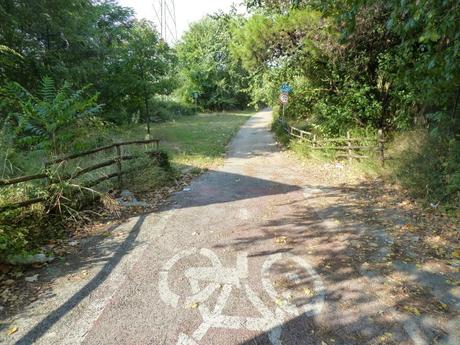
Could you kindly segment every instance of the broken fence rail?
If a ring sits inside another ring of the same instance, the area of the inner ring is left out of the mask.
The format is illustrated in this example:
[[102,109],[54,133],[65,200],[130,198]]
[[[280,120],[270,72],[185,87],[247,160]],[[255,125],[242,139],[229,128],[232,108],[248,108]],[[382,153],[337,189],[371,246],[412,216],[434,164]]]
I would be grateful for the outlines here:
[[[116,143],[109,145],[65,156],[49,161],[45,163],[45,171],[37,174],[7,179],[0,179],[0,188],[7,186],[35,180],[46,179],[49,185],[58,182],[70,180],[80,177],[90,172],[113,165],[117,166],[115,173],[108,174],[86,184],[85,187],[93,187],[111,178],[118,177],[118,187],[122,188],[122,176],[128,173],[128,171],[122,171],[122,162],[139,158],[142,156],[122,155],[121,147],[131,145],[140,145],[155,144],[155,149],[158,150],[160,141],[159,139],[151,139],[149,140],[139,140]],[[82,157],[87,156],[111,149],[115,149],[116,157],[76,171],[75,173],[66,175],[55,179],[50,172],[49,168],[54,165],[67,162]],[[8,210],[20,208],[47,201],[46,197],[38,197],[15,203],[0,206],[0,212]]]

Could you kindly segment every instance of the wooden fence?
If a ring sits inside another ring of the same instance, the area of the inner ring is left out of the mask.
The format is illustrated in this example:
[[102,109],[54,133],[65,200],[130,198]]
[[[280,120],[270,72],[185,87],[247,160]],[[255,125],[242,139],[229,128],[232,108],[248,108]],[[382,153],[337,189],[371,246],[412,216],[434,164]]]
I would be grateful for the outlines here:
[[[82,185],[87,188],[93,187],[107,180],[117,177],[118,186],[121,190],[123,182],[121,177],[131,171],[123,171],[122,166],[122,162],[136,159],[142,157],[138,155],[122,155],[122,147],[130,145],[140,145],[155,144],[155,150],[159,149],[159,139],[152,139],[150,140],[141,140],[116,143],[86,151],[69,155],[46,162],[44,171],[38,174],[8,179],[0,179],[0,188],[6,186],[19,184],[25,182],[37,180],[46,180],[46,184],[49,186],[55,183],[75,179],[89,173],[109,166],[116,165],[116,172],[102,176],[99,178]],[[59,164],[63,164],[81,157],[89,156],[104,151],[106,151],[114,149],[115,156],[113,158],[106,160],[85,168],[77,169],[72,173],[61,176],[57,176],[52,173],[53,167]],[[7,210],[30,206],[31,205],[48,201],[47,197],[38,197],[23,201],[6,205],[0,207],[0,212]]]
[[[288,124],[285,120],[280,117],[278,120],[279,125],[283,127],[290,137],[295,137],[305,142],[310,149],[315,150],[330,150],[339,151],[336,157],[341,157],[348,158],[348,160],[369,158],[369,155],[363,154],[363,152],[378,152],[380,164],[383,166],[385,162],[385,141],[383,131],[379,130],[376,137],[368,137],[352,138],[350,132],[347,131],[347,138],[317,138],[316,134],[303,130],[299,129]],[[364,142],[370,142],[373,144],[366,145],[360,144]]]

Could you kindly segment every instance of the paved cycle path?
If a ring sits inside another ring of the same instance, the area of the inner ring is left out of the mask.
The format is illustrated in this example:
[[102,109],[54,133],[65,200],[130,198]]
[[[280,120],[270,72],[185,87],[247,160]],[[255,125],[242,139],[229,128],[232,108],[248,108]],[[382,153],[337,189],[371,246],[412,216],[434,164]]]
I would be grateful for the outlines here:
[[87,291],[78,302],[67,304],[71,317],[64,312],[44,320],[17,343],[27,343],[31,340],[45,344],[180,344],[184,345],[239,344],[330,344],[425,344],[427,337],[414,322],[394,311],[378,294],[378,284],[353,264],[353,258],[346,255],[349,241],[362,235],[364,230],[357,227],[342,227],[336,219],[340,212],[332,207],[320,209],[311,205],[312,200],[331,191],[321,187],[309,185],[308,174],[296,161],[280,150],[269,130],[271,112],[258,112],[241,129],[231,143],[223,166],[202,176],[181,192],[174,195],[163,212],[134,220],[131,224],[137,233],[140,250],[130,246],[125,254],[132,261],[123,264],[124,269],[117,273],[114,262],[100,278],[105,282]]

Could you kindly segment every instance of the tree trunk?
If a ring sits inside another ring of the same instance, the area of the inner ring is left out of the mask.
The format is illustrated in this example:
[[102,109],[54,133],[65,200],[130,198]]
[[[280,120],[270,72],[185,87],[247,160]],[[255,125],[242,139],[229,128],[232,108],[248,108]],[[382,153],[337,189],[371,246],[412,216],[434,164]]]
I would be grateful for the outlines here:
[[150,139],[150,133],[151,135],[150,128],[150,119],[149,102],[147,93],[145,90],[144,98],[146,113],[147,129],[148,135],[148,139]]
[[146,84],[144,69],[143,65],[141,64],[140,68],[141,70],[141,76],[143,84],[144,93],[145,113],[147,126],[148,138],[149,139],[151,138],[150,133],[151,135],[150,128],[150,119],[149,102],[147,89]]

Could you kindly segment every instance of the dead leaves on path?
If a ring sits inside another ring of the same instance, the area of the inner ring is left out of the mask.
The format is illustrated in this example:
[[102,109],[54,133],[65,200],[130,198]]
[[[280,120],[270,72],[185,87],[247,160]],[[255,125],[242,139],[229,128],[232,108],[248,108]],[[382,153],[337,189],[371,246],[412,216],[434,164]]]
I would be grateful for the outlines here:
[[404,306],[403,309],[405,311],[416,316],[420,316],[421,314],[418,308],[417,308],[413,306]]
[[[441,264],[449,265],[451,270],[459,272],[460,264],[460,219],[456,217],[447,215],[436,209],[425,208],[414,200],[410,199],[399,189],[395,186],[388,186],[379,181],[370,181],[358,189],[349,188],[345,190],[347,198],[341,201],[355,211],[355,219],[357,214],[363,218],[367,226],[380,226],[391,235],[394,240],[390,259],[408,263],[421,264],[428,261],[437,261]],[[352,195],[350,199],[350,190]]]
[[279,236],[274,239],[274,242],[279,245],[285,245],[289,243],[287,242],[289,242],[287,237],[285,236]]
[[[439,288],[445,288],[445,282],[453,287],[459,286],[458,275],[460,271],[460,219],[444,214],[438,209],[425,208],[396,188],[377,180],[362,182],[356,185],[349,184],[331,188],[332,192],[318,197],[311,202],[315,208],[325,210],[330,209],[335,211],[335,216],[342,220],[340,235],[347,240],[346,249],[340,253],[349,259],[348,265],[373,272],[386,280],[379,294],[388,304],[404,313],[416,316],[427,314],[445,317],[453,311],[449,306],[447,300],[440,301],[430,288],[430,284],[440,284]],[[409,270],[415,269],[437,278],[438,282],[426,282],[422,276],[415,277],[404,271],[404,267]],[[337,253],[330,252],[324,262],[331,262],[335,270],[346,266],[339,266]],[[357,233],[356,229],[364,229],[362,233]],[[395,276],[399,272],[401,276]]]
[[18,327],[16,326],[13,326],[9,327],[7,331],[7,335],[11,336],[11,335],[15,334],[18,330]]

